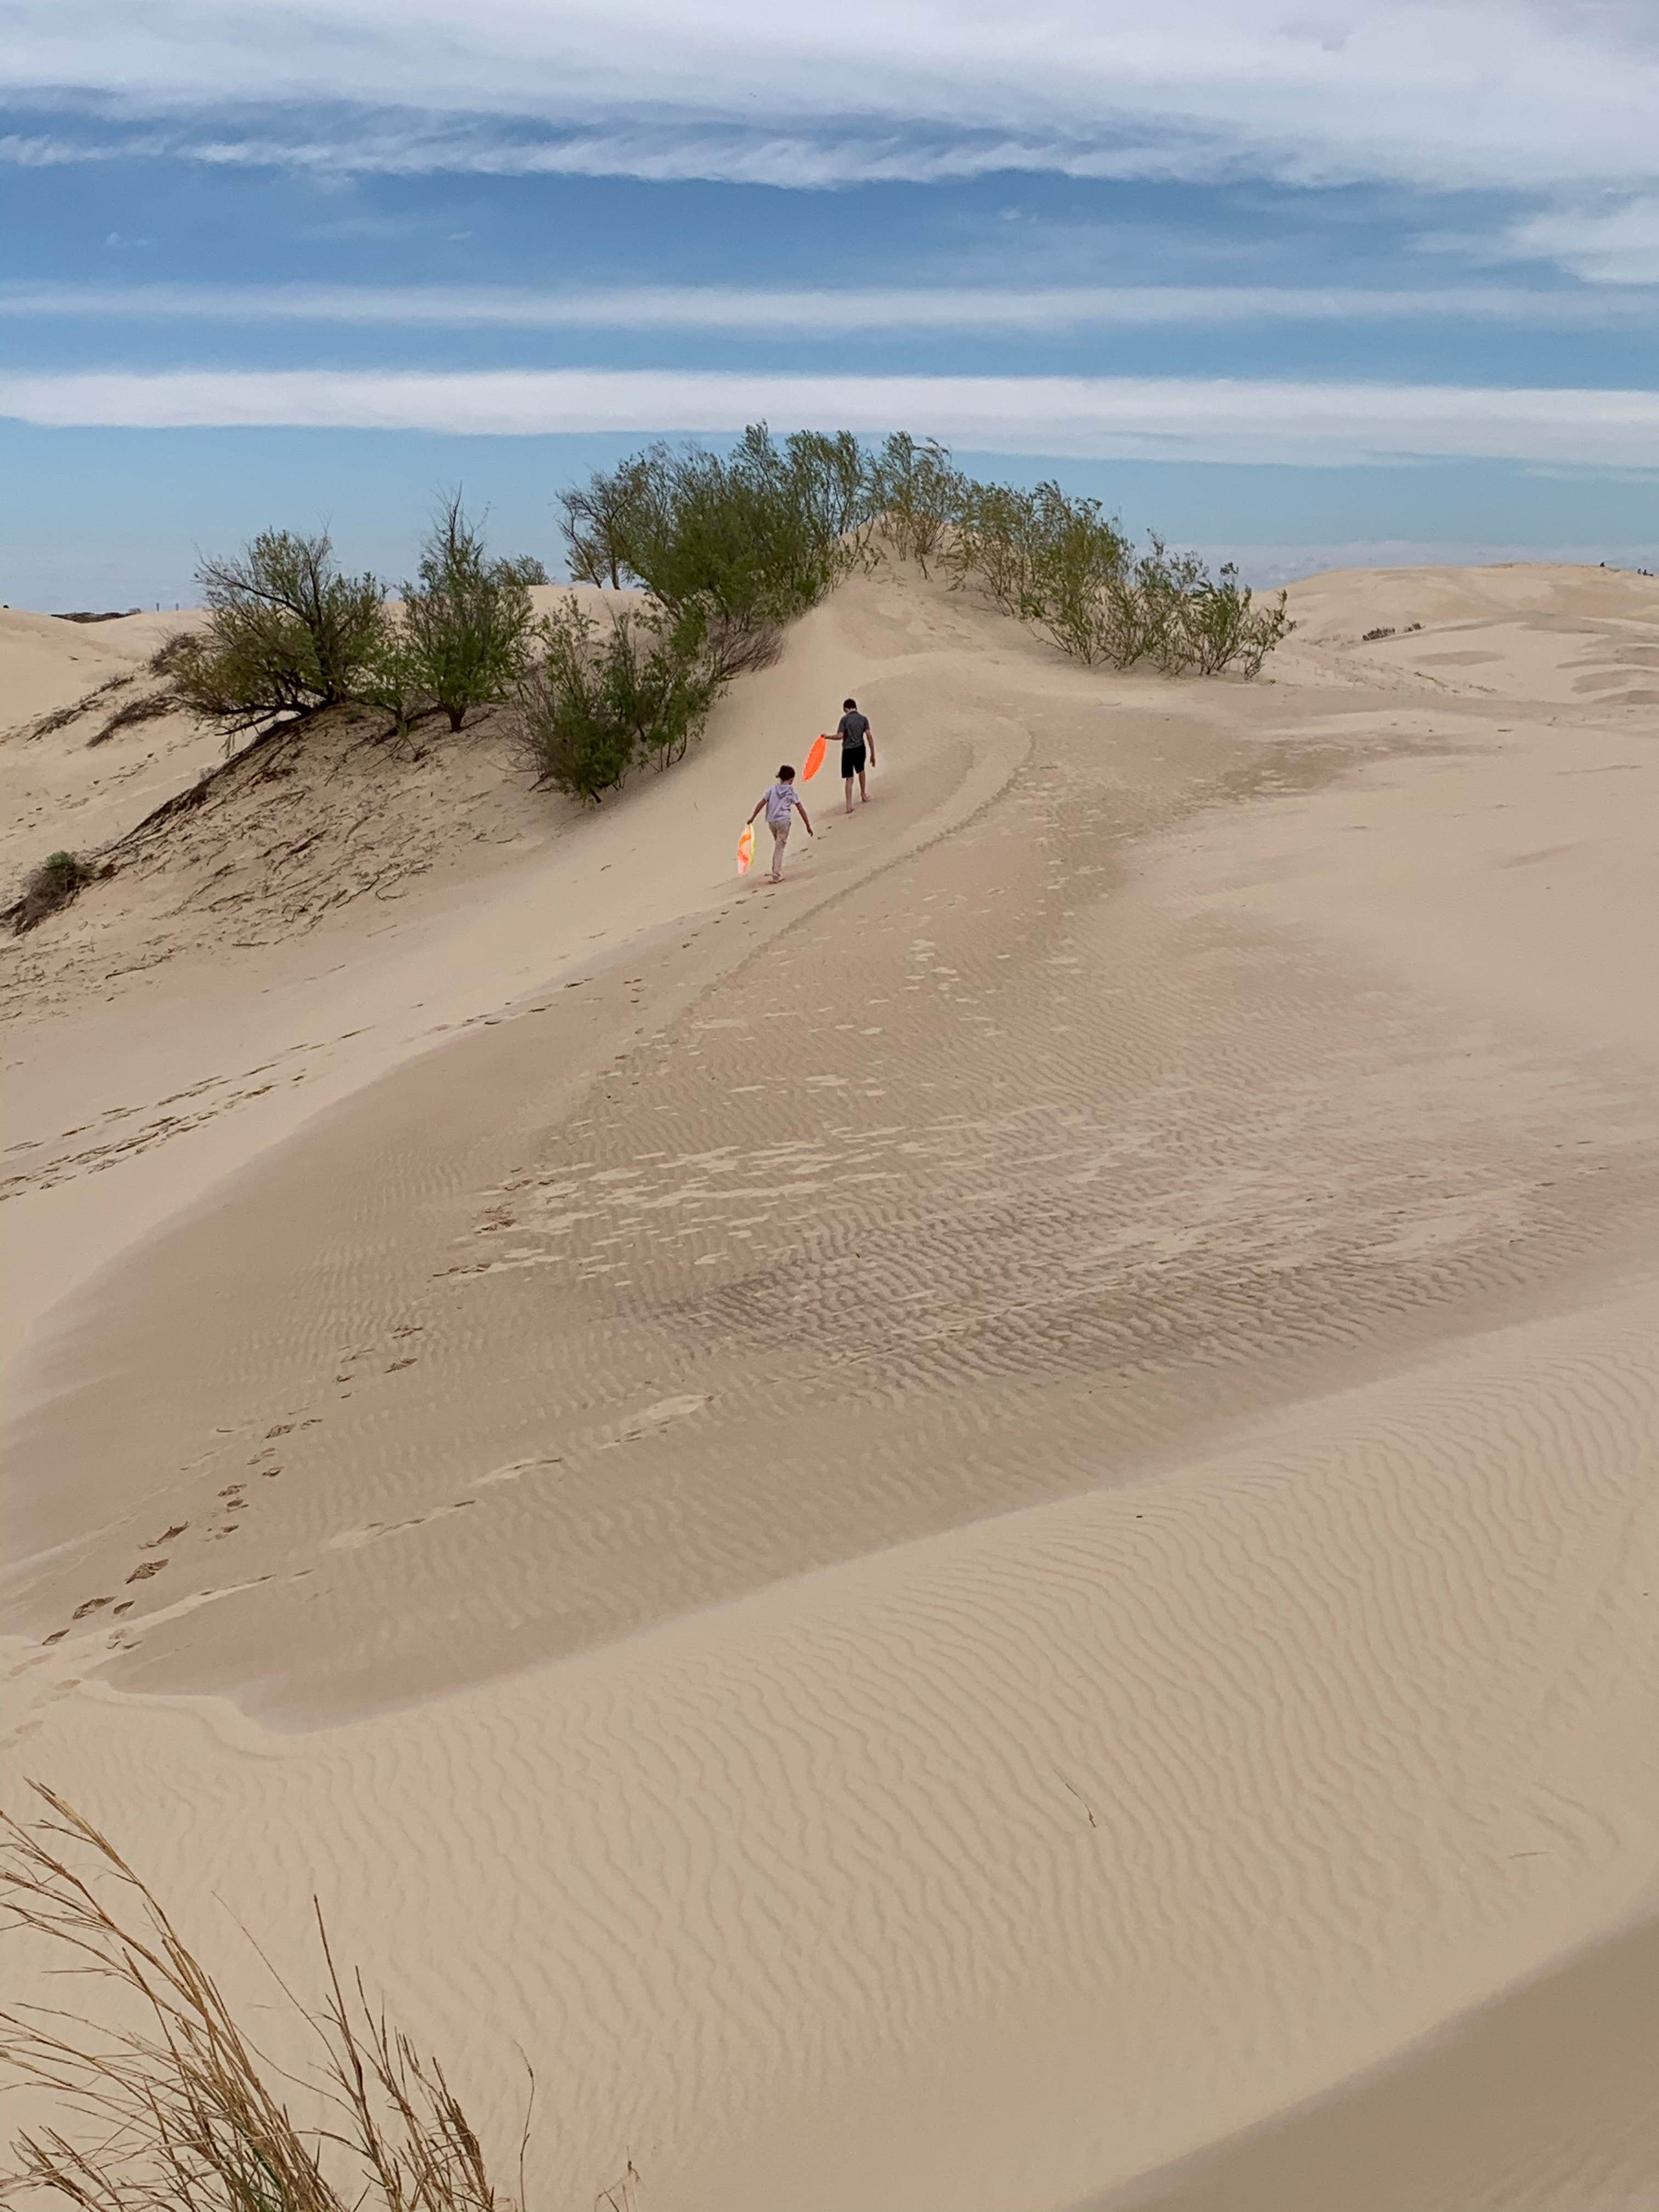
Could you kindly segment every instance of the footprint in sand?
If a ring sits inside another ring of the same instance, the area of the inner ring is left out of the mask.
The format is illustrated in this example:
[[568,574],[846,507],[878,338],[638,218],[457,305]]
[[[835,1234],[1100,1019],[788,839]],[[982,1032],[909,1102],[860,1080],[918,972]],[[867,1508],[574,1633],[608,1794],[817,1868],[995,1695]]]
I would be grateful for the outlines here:
[[146,1580],[161,1571],[169,1562],[165,1558],[142,1563],[126,1578],[128,1584]]

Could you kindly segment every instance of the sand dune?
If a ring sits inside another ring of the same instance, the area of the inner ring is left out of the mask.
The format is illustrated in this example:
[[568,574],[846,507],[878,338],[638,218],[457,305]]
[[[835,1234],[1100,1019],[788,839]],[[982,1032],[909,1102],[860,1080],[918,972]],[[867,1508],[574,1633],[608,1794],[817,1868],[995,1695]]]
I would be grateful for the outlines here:
[[[1599,2208],[1659,2195],[1647,1956],[1658,1830],[1655,1020],[1644,961],[1659,893],[1646,672],[1659,654],[1659,586],[1606,573],[1519,568],[1315,578],[1273,684],[1170,684],[1077,671],[1009,625],[915,580],[848,586],[726,708],[695,758],[586,818],[527,795],[501,739],[442,749],[382,782],[376,851],[427,859],[316,912],[259,864],[363,768],[342,750],[270,792],[245,787],[27,941],[15,1176],[9,1763],[77,1796],[222,1936],[223,1906],[295,1958],[311,1890],[505,2133],[519,2043],[543,2081],[538,2200],[586,2203],[633,2158],[650,2206],[1308,2205]],[[777,892],[731,876],[734,829],[778,757],[799,753],[851,687],[883,742],[874,805],[845,822],[831,785]],[[1505,2082],[1526,2084],[1526,2129],[1504,2125]]]

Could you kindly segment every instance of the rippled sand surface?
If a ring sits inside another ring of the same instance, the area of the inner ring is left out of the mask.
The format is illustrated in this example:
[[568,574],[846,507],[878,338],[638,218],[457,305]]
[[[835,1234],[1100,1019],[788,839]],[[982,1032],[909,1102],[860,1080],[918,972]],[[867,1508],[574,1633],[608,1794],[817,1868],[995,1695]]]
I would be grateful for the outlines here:
[[[918,580],[850,585],[726,708],[698,756],[588,818],[565,818],[485,750],[467,758],[465,855],[444,844],[441,762],[388,793],[383,847],[445,857],[295,924],[251,868],[268,793],[236,801],[240,948],[215,935],[210,826],[29,946],[12,1180],[9,1770],[52,1782],[110,1826],[219,1947],[234,1915],[297,1960],[310,1897],[512,2141],[516,2044],[537,2066],[536,2199],[586,2205],[633,2160],[649,2208],[1117,2208],[1586,2212],[1659,2201],[1651,1927],[1659,1819],[1658,1010],[1649,969],[1659,908],[1659,586],[1596,571],[1352,573],[1310,581],[1273,683],[1174,684],[1075,670],[1012,627]],[[799,757],[850,689],[877,726],[872,804],[845,819],[831,759],[779,890],[730,872],[737,828],[779,757]]]

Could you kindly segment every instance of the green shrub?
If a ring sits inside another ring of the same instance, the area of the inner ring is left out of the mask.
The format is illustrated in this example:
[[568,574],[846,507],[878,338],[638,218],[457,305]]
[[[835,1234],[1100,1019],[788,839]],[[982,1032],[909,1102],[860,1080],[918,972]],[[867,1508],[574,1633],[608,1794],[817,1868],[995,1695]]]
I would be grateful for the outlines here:
[[535,556],[522,556],[503,560],[498,564],[502,574],[526,587],[546,586],[552,581],[544,562]]
[[508,698],[527,662],[533,616],[523,564],[489,558],[481,530],[465,514],[459,492],[445,496],[421,553],[418,582],[404,585],[401,623],[382,625],[358,688],[376,703],[389,703],[401,730],[416,700],[423,693],[447,715],[451,731],[459,731],[469,709]]
[[1267,658],[1295,627],[1288,615],[1287,594],[1282,588],[1276,596],[1257,607],[1251,589],[1238,584],[1236,565],[1224,563],[1216,581],[1207,582],[1195,593],[1188,617],[1195,665],[1201,674],[1214,674],[1233,665],[1247,680],[1258,677]]
[[527,752],[538,781],[595,805],[641,761],[661,768],[679,758],[702,728],[723,682],[707,652],[705,611],[623,612],[605,623],[570,600],[540,625],[541,653],[521,678],[518,692]]
[[975,581],[1003,612],[1017,617],[1024,613],[1030,595],[1038,518],[1037,495],[1015,487],[968,480],[953,529],[941,549],[944,565],[957,588]]
[[434,705],[420,654],[404,623],[389,614],[355,679],[355,696],[363,703],[391,716],[391,734],[401,738],[407,736],[415,720]]
[[1029,491],[959,477],[957,519],[937,535],[942,558],[957,587],[976,584],[1002,610],[1018,616],[1087,665],[1103,660],[1122,670],[1148,660],[1166,674],[1218,675],[1231,667],[1252,678],[1291,629],[1285,593],[1260,607],[1230,563],[1215,577],[1196,554],[1172,552],[1155,534],[1139,555],[1098,501],[1068,495],[1050,480]]
[[1097,500],[1069,497],[1052,481],[1039,485],[1030,503],[1026,562],[1027,582],[1018,611],[1063,649],[1089,665],[1103,657],[1120,661],[1125,616],[1129,612],[1122,586],[1128,542]]
[[347,576],[337,570],[329,536],[264,532],[237,557],[205,562],[197,574],[210,617],[205,629],[173,639],[158,653],[180,702],[201,719],[220,722],[232,732],[341,703],[356,696],[362,672],[379,647],[386,621],[383,587],[373,575]]
[[927,577],[930,563],[945,551],[976,486],[954,466],[949,450],[933,439],[919,442],[907,432],[892,434],[867,463],[868,501],[879,534],[899,557],[914,560]]
[[97,870],[70,850],[56,850],[27,877],[21,896],[7,912],[16,934],[21,934],[53,913],[70,905],[87,884],[96,879]]
[[845,538],[868,518],[870,486],[862,450],[852,434],[797,433],[779,447],[763,425],[752,425],[728,456],[659,444],[563,495],[564,526],[572,574],[582,581],[641,587],[676,617],[700,607],[707,618],[706,646],[727,678],[774,658],[783,626],[821,601],[855,557]]
[[569,488],[559,495],[571,577],[578,581],[619,590],[634,574],[627,551],[629,523],[645,495],[648,457],[641,456],[623,463],[614,471],[596,471],[586,485]]

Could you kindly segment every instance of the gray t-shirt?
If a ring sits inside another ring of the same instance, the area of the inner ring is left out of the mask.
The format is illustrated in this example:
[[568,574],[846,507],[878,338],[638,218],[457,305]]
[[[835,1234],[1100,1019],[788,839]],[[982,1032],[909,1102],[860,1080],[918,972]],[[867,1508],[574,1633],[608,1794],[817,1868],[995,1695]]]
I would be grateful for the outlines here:
[[853,711],[843,714],[839,724],[838,732],[843,745],[851,748],[864,744],[871,725],[866,718],[861,712]]

